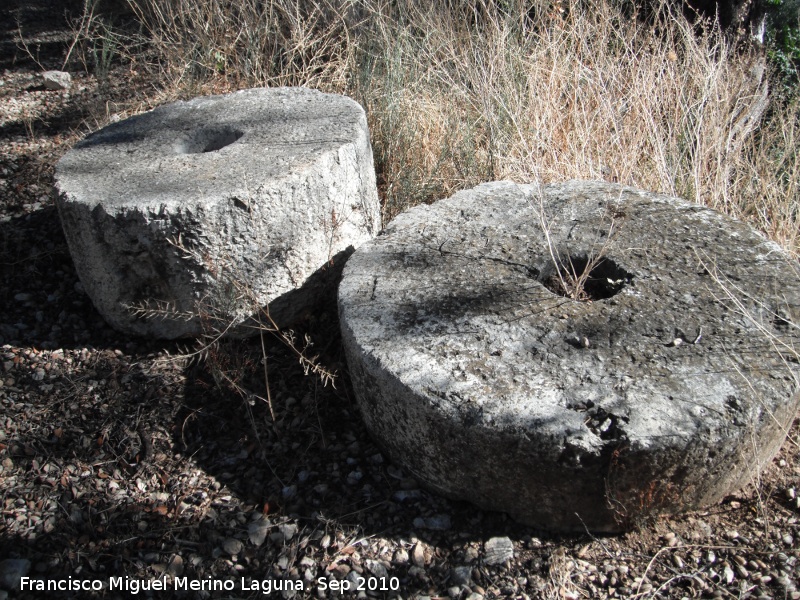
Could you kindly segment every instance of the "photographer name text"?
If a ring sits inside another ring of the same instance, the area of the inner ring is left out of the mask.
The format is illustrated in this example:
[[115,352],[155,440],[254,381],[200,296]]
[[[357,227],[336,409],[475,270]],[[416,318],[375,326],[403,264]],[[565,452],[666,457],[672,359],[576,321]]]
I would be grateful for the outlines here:
[[[64,579],[45,579],[22,577],[20,583],[20,591],[58,592],[73,591],[124,591],[137,596],[140,592],[179,591],[240,591],[256,591],[268,596],[272,592],[295,591],[304,591],[312,585],[302,580],[241,578],[237,581],[229,579],[192,579],[188,577],[175,577],[171,580],[161,579],[140,580],[127,577],[111,577],[106,580],[100,579],[82,579],[69,577]],[[341,580],[319,577],[314,584],[318,590],[342,593],[348,592],[371,591],[384,592],[397,591],[401,588],[398,577],[364,577],[360,575],[351,579]]]

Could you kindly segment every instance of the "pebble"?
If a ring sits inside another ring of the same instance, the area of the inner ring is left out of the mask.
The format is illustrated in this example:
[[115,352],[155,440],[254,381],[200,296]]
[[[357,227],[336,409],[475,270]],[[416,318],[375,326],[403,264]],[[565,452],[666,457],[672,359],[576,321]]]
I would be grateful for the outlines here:
[[227,538],[223,543],[223,548],[225,552],[232,556],[240,554],[243,548],[243,544],[240,540],[233,538]]
[[68,90],[72,84],[72,79],[70,73],[56,70],[42,72],[42,79],[44,87],[48,90]]
[[735,576],[733,571],[729,565],[725,565],[723,571],[723,577],[726,583],[731,584]]
[[465,551],[465,561],[472,563],[478,559],[480,555],[478,549],[470,545]]
[[366,567],[375,577],[380,578],[388,578],[389,574],[386,568],[383,563],[377,560],[368,559],[365,562]]
[[455,585],[460,586],[469,585],[472,579],[472,568],[468,566],[458,566],[451,569],[450,576],[450,581]]
[[423,529],[443,531],[449,530],[451,527],[451,520],[450,515],[442,514],[423,518],[419,517],[415,518],[413,523],[415,528]]
[[248,526],[248,536],[251,543],[257,547],[261,546],[265,542],[269,528],[269,522],[262,519],[252,521]]
[[297,531],[297,525],[293,523],[286,523],[278,526],[278,530],[282,536],[284,541],[289,541],[293,538]]
[[357,572],[352,569],[347,575],[345,579],[351,584],[351,589],[356,590],[360,584],[360,580],[362,579],[361,575]]
[[174,554],[171,558],[168,564],[167,569],[168,574],[175,576],[179,576],[183,574],[184,568],[184,563],[182,557],[178,554]]
[[393,558],[394,563],[402,565],[407,563],[409,559],[409,555],[406,549],[401,547],[395,551]]
[[413,548],[411,557],[412,563],[416,566],[421,568],[425,566],[425,556],[423,544],[419,542]]
[[485,553],[484,560],[487,565],[500,565],[514,558],[514,549],[512,541],[507,537],[495,537],[488,540],[485,544],[484,549]]
[[19,589],[21,578],[27,575],[31,567],[31,562],[26,559],[6,559],[0,562],[0,587],[10,590],[15,590]]

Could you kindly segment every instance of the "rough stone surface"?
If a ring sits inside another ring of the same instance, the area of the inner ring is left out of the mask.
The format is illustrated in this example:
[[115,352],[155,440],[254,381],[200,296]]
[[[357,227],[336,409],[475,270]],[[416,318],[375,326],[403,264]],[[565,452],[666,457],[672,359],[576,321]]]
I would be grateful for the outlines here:
[[485,546],[485,563],[489,565],[497,565],[502,564],[513,559],[514,555],[514,549],[512,541],[507,537],[493,537],[486,541]]
[[[338,293],[343,342],[358,403],[371,435],[391,456],[436,492],[513,514],[518,520],[548,529],[618,531],[647,517],[714,503],[747,482],[755,469],[775,454],[798,407],[797,361],[789,347],[798,345],[800,279],[782,251],[746,225],[685,201],[607,183],[578,181],[540,187],[502,182],[485,184],[429,206],[416,207],[395,219],[381,236],[359,249],[348,261]],[[603,253],[585,287],[594,301],[578,301],[559,293],[556,264],[573,265],[579,275],[588,257]]]
[[70,73],[62,71],[50,70],[42,73],[43,84],[47,90],[69,90],[72,82]]
[[127,333],[168,338],[196,335],[204,331],[198,312],[219,319],[219,325],[244,321],[258,305],[269,304],[273,318],[289,322],[312,301],[313,292],[304,293],[309,277],[351,247],[356,247],[378,232],[380,216],[369,137],[364,110],[351,99],[301,88],[250,89],[223,96],[204,97],[163,106],[102,129],[76,145],[57,165],[58,206],[70,250],[87,294],[110,325]]

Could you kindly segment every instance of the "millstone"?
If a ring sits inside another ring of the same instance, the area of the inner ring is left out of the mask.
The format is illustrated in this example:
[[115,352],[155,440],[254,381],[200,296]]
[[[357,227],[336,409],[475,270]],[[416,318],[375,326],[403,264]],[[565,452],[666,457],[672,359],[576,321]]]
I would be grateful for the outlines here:
[[343,340],[356,397],[370,433],[389,455],[435,492],[508,513],[524,523],[553,530],[620,531],[648,517],[708,505],[739,488],[777,452],[799,404],[797,360],[800,284],[795,267],[778,246],[738,221],[682,200],[606,183],[577,181],[545,186],[490,183],[400,215],[377,238],[358,249],[347,263],[338,294]]
[[300,88],[275,88],[250,90],[174,103],[108,126],[86,138],[67,153],[57,165],[58,206],[69,247],[83,286],[106,321],[123,332],[167,338],[201,334],[207,326],[218,329],[241,323],[267,303],[274,319],[290,321],[312,301],[314,273],[339,259],[337,255],[370,239],[380,227],[380,215],[368,130],[363,108],[348,98]]

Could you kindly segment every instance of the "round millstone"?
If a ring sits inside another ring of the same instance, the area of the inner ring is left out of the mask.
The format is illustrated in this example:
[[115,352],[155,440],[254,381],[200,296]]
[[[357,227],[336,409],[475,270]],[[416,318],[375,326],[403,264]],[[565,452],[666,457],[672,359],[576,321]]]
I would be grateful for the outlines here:
[[79,143],[62,158],[56,169],[57,202],[67,241],[83,286],[106,321],[123,332],[166,338],[195,335],[241,323],[267,304],[274,319],[289,322],[312,302],[321,270],[342,259],[339,255],[373,237],[380,227],[380,213],[365,111],[350,98],[299,88],[274,88],[249,90],[173,103],[105,127]]
[[358,403],[371,435],[395,461],[436,492],[490,509],[506,511],[522,522],[553,530],[619,531],[654,515],[708,505],[739,488],[777,451],[798,408],[798,321],[800,285],[796,269],[779,247],[742,223],[686,201],[608,183],[576,181],[539,187],[504,182],[485,184],[429,206],[414,207],[391,222],[382,235],[358,249],[348,261],[338,293],[343,342]]

